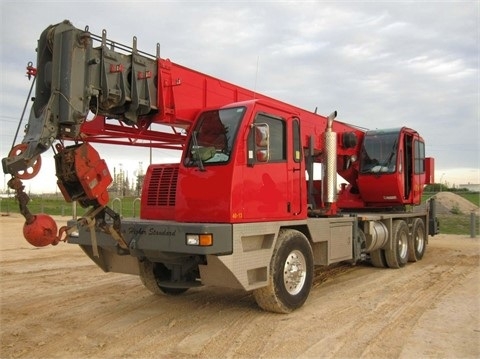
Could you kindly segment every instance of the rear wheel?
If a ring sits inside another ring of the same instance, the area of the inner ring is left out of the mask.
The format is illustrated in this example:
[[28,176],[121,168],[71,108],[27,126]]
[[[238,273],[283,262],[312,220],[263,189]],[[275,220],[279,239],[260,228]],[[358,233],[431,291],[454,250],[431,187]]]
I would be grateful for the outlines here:
[[311,247],[307,239],[304,234],[295,230],[281,230],[272,257],[270,265],[270,275],[267,286],[262,288],[256,289],[253,293],[258,305],[263,309],[268,311],[280,313],[288,313],[302,306],[308,297],[312,285],[313,275],[313,255]]
[[381,268],[386,268],[387,266],[386,258],[385,257],[385,253],[383,249],[380,249],[370,252],[370,256],[371,262],[374,267]]
[[423,220],[419,218],[416,218],[413,223],[411,236],[409,237],[408,250],[408,260],[411,262],[415,262],[422,259],[426,249],[426,235],[425,226]]
[[387,247],[385,250],[385,257],[388,267],[393,268],[398,268],[402,267],[407,263],[408,259],[408,248],[409,234],[408,227],[405,221],[401,220],[394,220],[392,227],[392,236],[391,238],[393,243],[388,243]]
[[176,288],[166,287],[159,284],[159,282],[165,281],[170,278],[170,272],[163,264],[159,263],[154,263],[146,259],[139,262],[139,266],[140,278],[143,284],[148,290],[157,295],[161,294],[178,295],[186,292],[189,288]]

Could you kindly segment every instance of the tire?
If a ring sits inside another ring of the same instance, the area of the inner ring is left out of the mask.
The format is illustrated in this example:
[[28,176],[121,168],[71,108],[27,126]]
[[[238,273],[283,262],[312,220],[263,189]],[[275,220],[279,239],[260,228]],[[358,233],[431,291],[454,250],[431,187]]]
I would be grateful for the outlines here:
[[313,262],[313,252],[308,240],[303,233],[295,230],[281,230],[279,234],[275,248],[273,252],[270,264],[270,272],[267,286],[254,290],[253,295],[258,305],[264,310],[279,313],[289,313],[303,305],[307,298],[310,292],[312,284],[314,267]]
[[385,256],[386,262],[389,268],[399,268],[404,266],[408,261],[408,251],[409,233],[408,226],[404,220],[394,220],[392,227],[392,234],[391,239],[393,242],[393,246],[389,242],[385,251]]
[[373,266],[379,268],[387,268],[387,264],[385,256],[385,252],[383,249],[380,249],[370,252],[370,259]]
[[168,279],[170,274],[168,269],[164,265],[160,263],[153,263],[146,259],[139,262],[139,266],[140,278],[144,286],[151,292],[156,295],[164,294],[173,295],[178,295],[186,292],[189,288],[176,288],[166,287],[159,285],[159,281],[163,281]]
[[408,250],[408,260],[411,262],[415,262],[420,260],[423,258],[426,248],[426,236],[425,225],[422,219],[416,218],[413,223],[411,236],[409,237]]

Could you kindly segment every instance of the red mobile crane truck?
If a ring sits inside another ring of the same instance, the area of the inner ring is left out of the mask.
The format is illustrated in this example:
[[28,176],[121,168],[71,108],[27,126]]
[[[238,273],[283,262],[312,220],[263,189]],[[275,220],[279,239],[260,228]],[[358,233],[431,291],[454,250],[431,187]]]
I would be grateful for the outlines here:
[[[42,33],[38,42],[36,67],[27,67],[29,76],[35,76],[35,96],[24,138],[2,161],[3,171],[12,175],[9,186],[16,191],[21,212],[25,217],[24,235],[30,243],[40,246],[66,241],[77,244],[104,271],[139,275],[144,285],[153,293],[180,294],[194,286],[213,285],[252,291],[259,307],[274,312],[287,313],[303,305],[310,292],[315,265],[326,266],[336,262],[370,260],[374,266],[396,268],[423,258],[429,236],[438,232],[433,200],[425,207],[419,206],[424,185],[433,183],[434,159],[425,157],[424,139],[414,130],[406,127],[369,131],[335,120],[336,111],[326,118],[160,58],[158,43],[156,57],[139,51],[134,37],[132,48],[109,40],[105,31],[98,37],[65,21],[49,27]],[[108,188],[112,180],[107,166],[90,143],[100,143],[181,150],[181,163],[150,165],[145,176],[141,198],[140,218],[122,218],[109,207]],[[34,177],[41,167],[40,153],[54,146],[57,183],[67,202],[76,201],[88,210],[80,220],[72,220],[58,231],[55,223],[48,214],[31,214],[22,180]],[[315,179],[313,166],[321,163],[322,175],[320,180]],[[336,182],[338,173],[346,181],[339,190]]]

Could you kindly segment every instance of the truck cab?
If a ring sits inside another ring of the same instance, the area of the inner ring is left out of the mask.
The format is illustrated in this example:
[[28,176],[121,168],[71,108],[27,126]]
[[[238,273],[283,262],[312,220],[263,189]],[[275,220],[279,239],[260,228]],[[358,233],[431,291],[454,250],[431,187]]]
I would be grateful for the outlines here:
[[290,111],[273,106],[262,100],[251,100],[205,111],[200,114],[190,134],[180,164],[164,166],[176,172],[175,183],[170,183],[172,193],[175,193],[175,201],[161,203],[152,201],[152,194],[160,195],[164,192],[151,186],[165,186],[162,181],[153,178],[154,174],[160,171],[162,166],[153,165],[147,172],[141,217],[148,219],[172,219],[182,222],[211,222],[213,218],[220,223],[236,223],[266,220],[285,220],[307,214],[301,209],[306,205],[305,182],[305,169],[300,138],[300,126],[298,117]]

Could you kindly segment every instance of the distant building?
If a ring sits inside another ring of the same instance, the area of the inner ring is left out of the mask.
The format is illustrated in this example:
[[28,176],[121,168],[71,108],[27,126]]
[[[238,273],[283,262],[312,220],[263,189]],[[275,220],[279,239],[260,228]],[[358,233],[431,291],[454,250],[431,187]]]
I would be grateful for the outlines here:
[[461,184],[457,187],[460,189],[466,189],[473,192],[480,192],[480,184],[473,184],[467,183],[469,184]]

